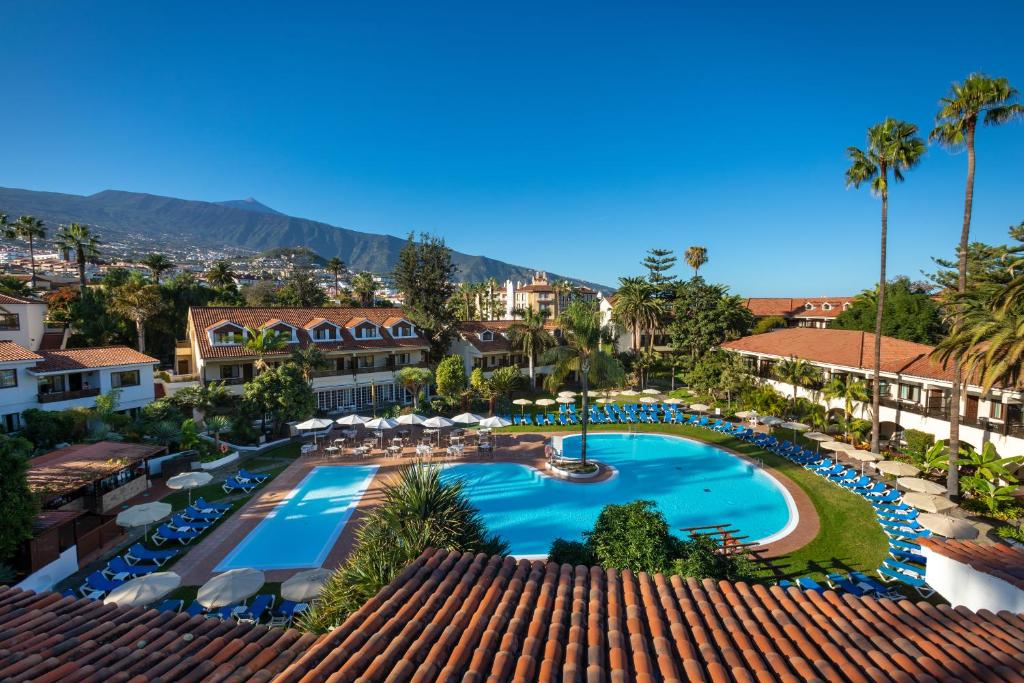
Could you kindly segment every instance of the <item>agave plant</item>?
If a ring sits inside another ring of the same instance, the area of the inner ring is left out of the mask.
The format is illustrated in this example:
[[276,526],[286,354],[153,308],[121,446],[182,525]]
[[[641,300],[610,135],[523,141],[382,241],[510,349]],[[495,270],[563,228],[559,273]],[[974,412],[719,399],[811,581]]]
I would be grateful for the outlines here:
[[173,422],[165,420],[157,422],[150,426],[147,431],[148,436],[153,440],[163,445],[168,446],[179,441],[181,437],[181,430],[179,426]]
[[216,449],[220,450],[220,443],[219,438],[221,434],[230,430],[232,425],[231,421],[228,417],[221,415],[216,415],[206,418],[205,425],[208,432],[214,436]]

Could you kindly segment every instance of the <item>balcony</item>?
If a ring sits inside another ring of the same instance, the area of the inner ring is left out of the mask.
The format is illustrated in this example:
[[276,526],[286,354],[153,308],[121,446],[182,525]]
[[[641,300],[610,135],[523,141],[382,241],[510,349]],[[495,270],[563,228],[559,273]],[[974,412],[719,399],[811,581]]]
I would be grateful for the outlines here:
[[38,399],[39,403],[50,403],[99,396],[100,392],[99,387],[79,390],[69,391],[38,393]]
[[397,371],[407,367],[428,367],[426,363],[420,362],[412,362],[414,363],[397,364],[387,363],[364,367],[339,369],[335,368],[313,372],[310,376],[314,378],[336,377],[340,377],[348,375],[356,376],[356,375],[376,373]]
[[899,412],[915,414],[927,418],[949,421],[949,406],[947,401],[933,402],[928,405],[924,405],[908,400],[898,400],[887,397],[880,397],[880,406],[891,408]]

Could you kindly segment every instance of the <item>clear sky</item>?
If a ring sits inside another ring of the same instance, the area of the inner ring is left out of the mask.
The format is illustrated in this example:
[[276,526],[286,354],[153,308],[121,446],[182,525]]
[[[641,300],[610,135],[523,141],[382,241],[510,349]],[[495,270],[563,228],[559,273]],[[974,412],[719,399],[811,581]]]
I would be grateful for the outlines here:
[[[358,2],[122,2],[55,0],[5,0],[0,7],[4,44],[0,67],[0,185],[85,194],[111,188],[207,200],[254,197],[283,212],[365,231],[404,235],[409,229],[435,231],[457,249],[606,283],[641,271],[638,263],[649,247],[708,246],[707,276],[747,295],[834,295],[857,292],[877,277],[879,203],[865,190],[844,190],[845,147],[863,144],[865,129],[887,115],[912,120],[926,132],[949,83],[979,69],[1024,87],[1024,4],[1016,0],[970,3],[938,1],[889,4],[801,2]],[[965,157],[932,147],[921,167],[891,193],[890,272],[918,275],[932,255],[952,253],[961,220]],[[1005,239],[1007,225],[1024,220],[1024,123],[980,132],[974,236],[991,242]]]

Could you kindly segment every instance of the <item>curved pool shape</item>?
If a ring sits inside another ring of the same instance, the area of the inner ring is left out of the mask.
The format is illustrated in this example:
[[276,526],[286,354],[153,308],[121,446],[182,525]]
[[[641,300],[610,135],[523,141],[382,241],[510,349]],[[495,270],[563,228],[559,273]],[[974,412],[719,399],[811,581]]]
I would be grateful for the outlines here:
[[[791,496],[777,481],[757,467],[718,448],[681,438],[661,435],[600,433],[588,436],[588,459],[596,459],[619,470],[608,480],[596,483],[576,483],[545,476],[529,466],[514,463],[452,464],[444,472],[445,479],[462,478],[471,501],[479,509],[489,531],[501,535],[510,545],[510,554],[521,557],[545,557],[554,538],[582,540],[582,533],[591,529],[604,505],[643,499],[654,500],[676,534],[680,528],[730,523],[751,541],[770,542],[787,534],[796,526],[797,514]],[[566,457],[579,457],[581,437],[571,435],[563,440],[563,452]]]

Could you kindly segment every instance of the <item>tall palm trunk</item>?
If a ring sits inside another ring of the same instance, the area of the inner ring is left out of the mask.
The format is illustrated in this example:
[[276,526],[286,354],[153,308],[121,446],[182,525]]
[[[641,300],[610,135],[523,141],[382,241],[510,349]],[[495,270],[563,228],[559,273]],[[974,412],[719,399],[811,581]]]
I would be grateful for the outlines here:
[[76,255],[80,281],[81,290],[84,292],[86,287],[85,260],[84,250],[80,245],[76,251]]
[[34,241],[33,236],[29,233],[29,240],[30,258],[31,272],[30,285],[33,290],[36,286],[36,266],[34,256]]
[[528,356],[528,371],[531,385],[531,389],[536,390],[537,386],[536,387],[535,367],[534,354],[531,349],[531,352],[527,354]]
[[589,420],[588,403],[589,373],[590,365],[589,361],[585,361],[580,365],[581,377],[582,398],[581,433],[581,465],[585,466],[587,461],[587,432]]
[[136,329],[137,327],[138,349],[140,352],[145,353],[145,337],[144,320],[140,317],[135,319]]
[[[881,197],[882,212],[881,217],[880,273],[875,328],[872,397],[872,424],[870,449],[872,453],[878,453],[880,449],[880,423],[879,419],[880,403],[880,368],[881,338],[885,297],[887,250],[887,218],[888,198],[887,187],[883,186]],[[883,179],[887,184],[887,170],[884,165],[880,168]]]
[[[966,291],[967,271],[967,256],[972,215],[975,168],[975,123],[968,123],[966,134],[967,160],[968,167],[965,194],[964,214],[959,246],[957,291],[960,295]],[[959,495],[959,476],[957,463],[959,450],[960,403],[963,383],[961,363],[954,358],[949,422],[950,428],[947,482],[948,496],[954,497]],[[959,326],[962,320],[962,311],[958,301],[954,327]]]

